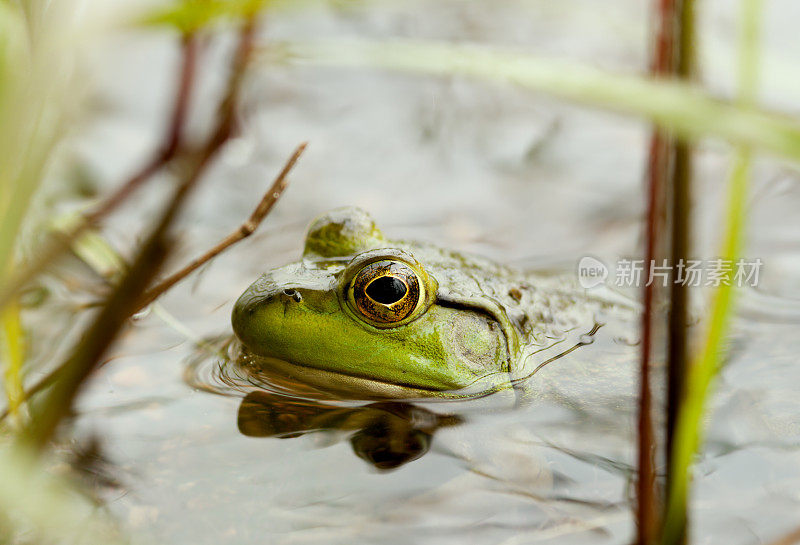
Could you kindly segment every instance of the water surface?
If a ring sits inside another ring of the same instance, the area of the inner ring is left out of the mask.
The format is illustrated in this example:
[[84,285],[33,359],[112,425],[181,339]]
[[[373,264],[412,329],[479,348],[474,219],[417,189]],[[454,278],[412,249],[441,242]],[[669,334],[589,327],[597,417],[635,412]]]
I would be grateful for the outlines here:
[[[597,340],[538,373],[532,398],[517,406],[501,395],[471,402],[391,405],[305,403],[240,384],[216,396],[197,385],[224,385],[211,365],[192,378],[200,339],[230,335],[229,314],[234,300],[262,271],[298,258],[306,225],[316,214],[338,205],[357,205],[368,209],[388,236],[423,239],[521,266],[572,269],[583,254],[609,260],[638,254],[642,205],[641,184],[648,126],[624,118],[571,106],[515,89],[466,81],[352,70],[325,70],[262,66],[247,84],[241,136],[230,143],[181,222],[181,258],[197,255],[243,220],[290,152],[301,140],[310,142],[287,192],[258,233],[173,290],[133,326],[79,403],[78,434],[98,433],[121,486],[101,491],[110,508],[132,531],[156,542],[180,544],[263,543],[627,543],[631,536],[632,467],[635,459],[635,376],[609,373],[635,365],[637,335],[628,321],[610,325]],[[709,420],[708,446],[697,467],[693,524],[697,542],[759,543],[797,525],[800,502],[800,368],[797,364],[800,286],[797,209],[800,193],[796,172],[765,160],[757,167],[747,254],[767,263],[759,292],[747,294]],[[360,11],[319,10],[269,18],[264,40],[327,36],[444,38],[508,45],[619,70],[641,70],[646,64],[646,20],[643,1],[506,1],[490,3],[461,2],[382,4]],[[103,111],[73,137],[71,156],[103,182],[113,182],[144,157],[160,126],[177,55],[173,38],[139,33],[115,38],[96,62]],[[779,69],[799,51],[792,22],[798,8],[789,0],[770,3],[764,97],[772,105],[794,104],[796,82]],[[723,146],[703,144],[698,159],[698,251],[712,256],[728,156]],[[732,79],[726,55],[734,26],[733,2],[704,2],[704,67],[713,88],[728,93]],[[124,253],[133,246],[159,195],[145,194],[109,225],[105,235]],[[220,86],[226,47],[213,47],[196,104],[196,130],[202,130]]]

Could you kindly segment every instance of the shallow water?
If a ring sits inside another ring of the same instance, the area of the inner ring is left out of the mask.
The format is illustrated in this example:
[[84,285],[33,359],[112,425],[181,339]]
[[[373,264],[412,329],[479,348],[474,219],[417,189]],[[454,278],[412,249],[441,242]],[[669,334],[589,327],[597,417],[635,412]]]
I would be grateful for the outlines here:
[[[636,385],[633,373],[616,374],[635,365],[636,333],[627,321],[538,374],[536,394],[516,408],[503,394],[469,402],[340,408],[293,402],[254,392],[252,385],[215,395],[196,386],[222,384],[212,365],[198,369],[196,340],[229,335],[231,303],[263,270],[297,259],[306,223],[318,213],[342,204],[366,207],[390,237],[423,239],[526,267],[572,268],[587,253],[608,261],[637,254],[642,203],[641,184],[647,127],[627,119],[571,106],[515,89],[464,81],[362,71],[261,66],[250,82],[242,114],[243,130],[209,174],[181,226],[182,259],[197,254],[241,223],[296,143],[310,141],[287,192],[258,233],[173,290],[133,325],[79,403],[78,434],[98,433],[121,487],[101,491],[109,506],[135,534],[163,543],[536,543],[624,543],[630,540]],[[759,293],[747,293],[709,419],[708,446],[697,467],[693,527],[698,542],[760,543],[800,523],[800,367],[796,363],[800,288],[797,209],[800,193],[796,172],[765,160],[757,166],[747,255],[765,260]],[[505,1],[494,3],[462,2],[383,4],[357,11],[320,10],[273,16],[264,39],[298,39],[305,36],[438,37],[526,47],[532,51],[627,71],[644,66],[646,17],[640,1]],[[117,180],[143,156],[157,134],[175,60],[174,40],[157,34],[117,37],[97,59],[98,117],[77,131],[66,155],[104,184]],[[794,105],[796,82],[780,67],[800,53],[788,13],[799,9],[788,0],[770,3],[765,95],[770,105]],[[727,165],[724,147],[704,144],[698,162],[698,249],[712,256]],[[736,2],[704,2],[704,67],[713,88],[727,93],[732,79],[724,48],[731,44]],[[124,253],[133,246],[159,195],[143,195],[106,229],[107,237]],[[196,105],[201,130],[218,92],[226,47],[213,48]],[[410,458],[393,471],[375,469],[374,461],[397,461],[404,450]],[[267,437],[277,429],[285,434],[314,429],[296,437]],[[296,417],[275,420],[276,411]]]

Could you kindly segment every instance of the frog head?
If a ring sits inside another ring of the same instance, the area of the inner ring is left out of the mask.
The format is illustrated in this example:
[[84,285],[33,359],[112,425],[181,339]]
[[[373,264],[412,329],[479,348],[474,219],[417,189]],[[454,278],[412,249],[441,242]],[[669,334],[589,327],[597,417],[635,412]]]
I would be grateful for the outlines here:
[[481,289],[470,288],[461,271],[460,261],[430,246],[388,241],[367,213],[357,208],[336,209],[315,219],[308,229],[302,260],[267,272],[248,288],[233,307],[232,322],[234,332],[247,351],[259,357],[259,362],[271,370],[325,389],[400,397],[428,395],[465,388],[486,377],[506,374],[517,347],[516,333],[509,327],[504,313],[492,300],[481,299]]

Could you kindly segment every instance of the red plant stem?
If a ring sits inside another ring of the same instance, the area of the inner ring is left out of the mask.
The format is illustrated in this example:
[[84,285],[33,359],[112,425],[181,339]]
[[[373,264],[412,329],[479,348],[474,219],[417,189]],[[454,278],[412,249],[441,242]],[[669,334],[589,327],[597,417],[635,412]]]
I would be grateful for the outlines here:
[[[653,264],[659,251],[658,227],[664,214],[665,186],[669,170],[672,147],[670,137],[659,130],[654,130],[649,147],[644,264],[643,311],[641,318],[642,337],[640,359],[640,378],[638,427],[638,477],[636,490],[637,494],[637,545],[649,545],[655,543],[659,527],[658,512],[659,499],[656,488],[655,469],[655,457],[656,449],[652,417],[651,360],[653,329],[654,286],[650,281]],[[651,64],[651,72],[656,76],[664,76],[673,73],[675,68],[675,49],[676,5],[674,0],[657,0],[657,34]]]
[[668,75],[674,70],[675,62],[675,40],[674,23],[676,15],[676,0],[657,0],[657,23],[658,29],[656,39],[655,47],[651,61],[651,71],[653,75],[660,76]]
[[[252,56],[256,31],[256,20],[255,15],[246,19],[240,31],[238,44],[232,60],[232,65],[225,96],[221,102],[218,114],[217,125],[178,189],[178,194],[187,193],[193,188],[217,154],[234,133],[236,122],[236,110],[240,93],[246,70]],[[143,308],[185,276],[180,272],[167,279],[168,284],[157,286],[146,291],[144,295],[139,298],[137,309]],[[276,184],[283,183],[286,176],[305,146],[303,144],[282,171]],[[177,199],[178,204],[183,204],[183,199]],[[277,201],[277,196],[271,202]]]
[[656,131],[651,140],[649,156],[647,194],[647,217],[645,251],[643,273],[645,284],[643,291],[644,307],[641,319],[642,338],[640,360],[640,379],[638,429],[638,449],[637,514],[638,526],[637,543],[644,545],[654,543],[658,527],[656,486],[654,466],[655,444],[652,420],[652,395],[650,385],[650,358],[652,347],[654,286],[649,280],[657,249],[657,226],[660,214],[664,180],[668,166],[669,147],[663,134]]

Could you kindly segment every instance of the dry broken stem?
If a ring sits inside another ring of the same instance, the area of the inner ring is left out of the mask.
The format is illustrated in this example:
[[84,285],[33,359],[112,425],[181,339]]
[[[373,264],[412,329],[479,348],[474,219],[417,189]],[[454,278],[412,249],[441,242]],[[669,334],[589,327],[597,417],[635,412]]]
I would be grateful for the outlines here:
[[296,149],[276,178],[270,188],[264,195],[256,208],[249,218],[241,226],[199,257],[193,260],[178,271],[164,279],[147,291],[140,302],[139,306],[140,310],[147,306],[177,283],[206,263],[235,244],[248,237],[255,231],[271,210],[287,186],[287,177],[306,147],[307,143],[302,143]]

